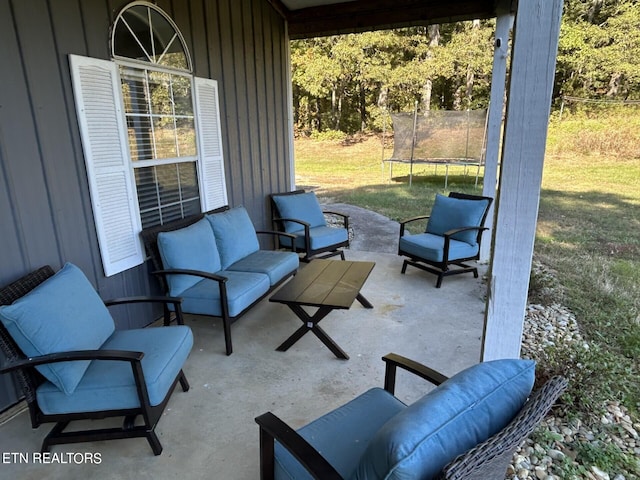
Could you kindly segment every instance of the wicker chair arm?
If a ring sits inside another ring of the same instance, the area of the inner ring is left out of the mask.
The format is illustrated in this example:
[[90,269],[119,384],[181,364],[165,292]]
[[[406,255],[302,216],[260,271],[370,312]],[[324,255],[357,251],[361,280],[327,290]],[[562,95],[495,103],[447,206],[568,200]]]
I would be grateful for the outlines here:
[[273,480],[273,458],[274,438],[294,456],[316,480],[343,480],[343,478],[323,456],[294,430],[272,413],[268,412],[255,418],[256,423],[260,426],[261,462],[272,462],[269,466],[261,465],[262,475],[262,480]]
[[167,275],[174,274],[191,275],[200,277],[216,281],[221,283],[225,283],[228,279],[223,276],[202,271],[185,269],[165,269],[161,270],[157,270],[152,272],[152,274],[165,276]]
[[91,360],[109,360],[135,362],[140,362],[144,356],[144,352],[113,350],[81,350],[77,351],[61,352],[23,359],[11,362],[0,369],[0,373],[4,373],[45,364],[70,361]]
[[534,391],[521,410],[503,430],[459,456],[446,466],[437,479],[458,480],[470,478],[502,478],[515,451],[522,443],[535,429],[548,413],[560,395],[564,392],[568,385],[567,378],[556,376],[549,380],[540,388]]
[[437,386],[449,378],[440,373],[422,364],[402,356],[393,353],[389,353],[381,358],[386,363],[385,380],[384,389],[394,395],[397,366],[424,379]]

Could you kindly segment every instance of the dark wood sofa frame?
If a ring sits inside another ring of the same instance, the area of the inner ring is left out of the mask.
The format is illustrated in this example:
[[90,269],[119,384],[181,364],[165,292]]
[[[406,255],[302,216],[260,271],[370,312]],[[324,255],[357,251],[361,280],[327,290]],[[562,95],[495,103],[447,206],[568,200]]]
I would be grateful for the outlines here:
[[[230,209],[228,205],[209,211],[193,215],[161,225],[152,227],[142,230],[141,235],[146,252],[152,263],[154,270],[152,274],[158,277],[163,291],[168,294],[169,290],[166,276],[173,274],[191,275],[212,280],[218,283],[220,293],[222,314],[220,318],[222,319],[225,342],[226,355],[231,355],[233,351],[231,335],[231,325],[295,273],[285,277],[272,287],[262,296],[246,308],[239,314],[233,317],[229,315],[226,285],[227,278],[223,276],[201,271],[176,269],[164,269],[157,243],[158,233],[178,230],[194,224],[209,214],[221,213]],[[269,235],[277,239],[281,236],[295,237],[287,233],[265,230],[256,230],[256,234]]]
[[[151,406],[141,364],[144,353],[140,352],[112,350],[92,350],[57,353],[31,358],[27,358],[16,344],[4,326],[0,322],[0,347],[7,358],[7,364],[0,369],[0,374],[14,372],[28,406],[32,428],[36,428],[45,423],[56,423],[42,443],[41,452],[49,452],[52,445],[130,438],[146,438],[156,456],[162,453],[162,446],[155,432],[155,428],[178,381],[185,392],[191,388],[182,370],[176,378],[163,401],[157,406]],[[36,390],[46,379],[34,368],[39,365],[74,360],[110,360],[130,362],[140,401],[140,408],[61,414],[44,414],[37,403]],[[49,266],[44,266],[0,289],[0,305],[9,305],[35,288],[53,275],[55,271]],[[168,297],[133,297],[109,300],[104,302],[106,306],[145,302],[162,303],[164,308],[164,324],[169,325],[171,318],[168,305],[173,303],[177,324],[184,325],[181,309],[181,299]],[[122,428],[107,428],[64,432],[71,421],[91,419],[103,419],[112,417],[123,417]],[[142,417],[143,425],[134,425],[138,416]]]

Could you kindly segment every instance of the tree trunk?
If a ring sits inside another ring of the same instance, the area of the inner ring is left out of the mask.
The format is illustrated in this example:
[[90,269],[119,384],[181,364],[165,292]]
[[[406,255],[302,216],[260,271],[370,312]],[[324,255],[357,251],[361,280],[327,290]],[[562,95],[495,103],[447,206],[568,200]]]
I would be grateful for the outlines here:
[[360,118],[361,122],[360,131],[363,132],[366,128],[367,123],[366,100],[366,90],[360,82],[359,89],[359,102]]
[[613,73],[609,82],[609,88],[606,94],[606,96],[611,97],[615,96],[618,94],[620,85],[620,81],[622,77],[622,74],[618,72],[614,73]]
[[[471,104],[473,97],[473,90],[475,78],[475,72],[473,66],[469,63],[467,67],[466,82],[466,90],[465,94],[466,98],[466,108],[469,109],[471,108]],[[480,20],[474,20],[472,24],[472,29],[477,31],[480,27]]]
[[[433,86],[432,79],[427,78],[422,86],[421,99],[421,103],[422,111],[425,113],[430,110],[430,106]],[[440,33],[439,24],[434,24],[427,27],[427,34],[430,48],[438,46],[440,41]],[[427,62],[431,60],[432,55],[428,53],[423,61]]]
[[331,109],[332,107],[331,114],[332,122],[335,126],[339,121],[337,115],[337,99],[336,88],[334,87],[331,92]]

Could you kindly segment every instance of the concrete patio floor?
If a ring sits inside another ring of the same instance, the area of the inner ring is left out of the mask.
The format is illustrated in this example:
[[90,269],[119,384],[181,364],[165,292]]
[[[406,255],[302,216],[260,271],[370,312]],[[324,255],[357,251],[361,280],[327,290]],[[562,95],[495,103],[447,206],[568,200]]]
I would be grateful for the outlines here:
[[[404,276],[400,274],[402,258],[390,253],[348,250],[346,259],[373,261],[377,264],[361,292],[375,307],[367,310],[356,301],[350,310],[332,312],[320,325],[350,356],[350,360],[339,360],[312,334],[306,335],[286,353],[275,350],[301,323],[286,306],[264,300],[232,326],[234,353],[228,357],[224,355],[224,342],[220,320],[187,315],[186,322],[194,330],[195,344],[184,370],[191,385],[190,391],[185,393],[178,387],[156,429],[165,450],[156,458],[143,438],[52,447],[54,453],[100,453],[100,463],[35,464],[33,458],[49,428],[47,424],[35,430],[30,427],[28,412],[24,411],[0,426],[0,450],[3,454],[0,478],[33,479],[201,479],[246,480],[259,478],[258,429],[253,418],[270,410],[296,429],[368,389],[383,384],[384,365],[380,358],[386,353],[395,352],[429,365],[447,375],[451,375],[479,361],[485,302],[485,285],[469,274],[446,278],[441,289],[434,288],[435,276],[411,267]],[[399,374],[396,393],[404,402],[412,402],[433,387],[406,374]],[[27,464],[10,454],[26,454]],[[354,241],[354,246],[367,247]]]

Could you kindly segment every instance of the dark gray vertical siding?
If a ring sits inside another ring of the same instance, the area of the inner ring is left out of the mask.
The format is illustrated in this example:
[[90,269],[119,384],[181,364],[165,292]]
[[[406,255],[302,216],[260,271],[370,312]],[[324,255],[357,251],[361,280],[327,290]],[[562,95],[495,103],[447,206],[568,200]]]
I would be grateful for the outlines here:
[[[5,284],[43,264],[50,264],[57,270],[68,260],[80,266],[103,298],[147,294],[156,288],[145,265],[108,278],[104,277],[95,229],[69,70],[68,54],[76,54],[105,59],[110,57],[110,26],[117,13],[127,2],[117,0],[5,0],[0,3],[0,132],[0,260],[0,284]],[[170,14],[182,32],[190,51],[196,75],[219,80],[221,124],[230,205],[246,205],[257,228],[268,227],[270,222],[266,201],[268,192],[289,189],[287,102],[286,41],[284,23],[265,0],[161,0],[156,3]],[[119,308],[113,312],[119,328],[138,327],[148,323],[153,312],[142,306]],[[15,393],[9,377],[0,377],[0,409],[16,400]]]
[[[289,189],[288,164],[289,159],[287,115],[287,86],[274,85],[274,81],[287,81],[286,63],[281,53],[286,49],[284,22],[265,0],[221,0],[215,3],[204,2],[206,44],[194,38],[193,55],[196,65],[196,75],[202,75],[199,65],[203,56],[199,49],[208,47],[209,76],[219,81],[221,120],[229,201],[231,205],[244,205],[248,210],[257,228],[270,227],[270,214],[267,207],[266,195],[271,192]],[[200,12],[200,1],[192,4],[192,19],[199,18],[194,13],[196,9]],[[192,33],[202,35],[200,28],[192,25]]]

